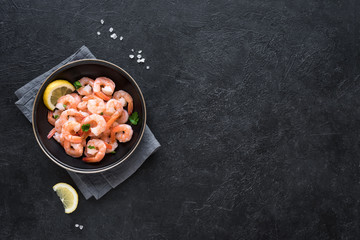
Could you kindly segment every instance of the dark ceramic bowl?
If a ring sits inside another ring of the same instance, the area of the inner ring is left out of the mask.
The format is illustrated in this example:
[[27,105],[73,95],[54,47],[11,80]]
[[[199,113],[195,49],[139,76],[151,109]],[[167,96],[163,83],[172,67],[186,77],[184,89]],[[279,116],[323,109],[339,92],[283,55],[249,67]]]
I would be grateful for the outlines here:
[[[70,171],[82,173],[96,173],[108,170],[124,162],[134,152],[141,140],[145,129],[146,121],[146,108],[144,98],[140,89],[135,81],[126,71],[112,63],[106,61],[94,59],[86,59],[69,63],[61,67],[52,73],[41,86],[36,96],[33,107],[32,123],[34,132],[36,139],[44,153],[54,162],[60,166]],[[140,120],[136,126],[132,125],[133,129],[133,137],[129,142],[119,144],[115,154],[106,154],[103,160],[98,163],[85,163],[79,158],[74,158],[66,154],[64,149],[54,138],[47,139],[47,135],[53,126],[48,123],[47,118],[48,110],[44,104],[42,99],[45,88],[53,81],[59,79],[63,79],[73,83],[85,76],[94,79],[101,76],[107,77],[113,80],[116,85],[115,91],[120,90],[124,90],[130,94],[133,98],[134,104],[134,108],[133,112],[138,112]]]

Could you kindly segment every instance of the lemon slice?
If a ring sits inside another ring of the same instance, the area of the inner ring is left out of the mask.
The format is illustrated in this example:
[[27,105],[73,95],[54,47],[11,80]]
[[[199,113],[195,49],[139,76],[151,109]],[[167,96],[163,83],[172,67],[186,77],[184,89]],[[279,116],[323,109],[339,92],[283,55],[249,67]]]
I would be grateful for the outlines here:
[[78,203],[78,195],[76,191],[73,187],[68,184],[64,183],[59,183],[53,186],[53,190],[56,192],[60,199],[63,204],[65,211],[65,213],[69,214],[76,210]]
[[75,91],[75,87],[69,82],[65,80],[55,80],[47,86],[44,92],[43,96],[43,100],[46,107],[51,110],[54,110],[56,105],[57,101],[60,97]]

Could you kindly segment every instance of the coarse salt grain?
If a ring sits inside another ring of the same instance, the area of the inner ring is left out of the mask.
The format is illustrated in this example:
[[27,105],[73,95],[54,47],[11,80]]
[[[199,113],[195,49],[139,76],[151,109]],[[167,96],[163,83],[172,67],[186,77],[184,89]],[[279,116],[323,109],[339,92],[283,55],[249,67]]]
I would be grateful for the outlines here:
[[97,34],[98,35],[102,34],[98,31]]
[[123,36],[120,36],[119,40],[120,39],[121,42],[123,40]]
[[142,50],[139,50],[138,53],[142,53]]
[[138,60],[139,59],[143,56],[139,54],[137,56]]
[[134,49],[131,49],[132,52],[134,52]]
[[113,39],[116,39],[117,37],[118,36],[114,33],[109,36]]
[[146,66],[146,69],[150,69],[150,67],[148,66]]
[[131,54],[130,53],[129,58],[133,59],[135,57],[133,56],[135,55]]
[[104,24],[104,20],[102,18],[100,21],[101,24]]
[[114,29],[111,27],[109,28],[109,32],[113,32]]
[[83,229],[83,225],[81,225],[79,227],[81,231]]
[[145,62],[145,58],[141,58],[143,59],[137,59],[137,62],[140,63],[144,63]]
[[79,224],[75,224],[75,227],[79,227]]

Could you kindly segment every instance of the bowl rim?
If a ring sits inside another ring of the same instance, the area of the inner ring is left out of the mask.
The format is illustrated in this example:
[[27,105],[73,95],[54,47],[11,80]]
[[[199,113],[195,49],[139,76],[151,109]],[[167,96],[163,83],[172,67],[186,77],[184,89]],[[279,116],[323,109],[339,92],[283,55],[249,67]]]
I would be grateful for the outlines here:
[[[37,142],[41,149],[45,154],[50,159],[59,166],[63,168],[72,172],[80,173],[85,174],[91,174],[103,172],[111,169],[119,165],[129,158],[137,148],[141,141],[143,137],[145,130],[146,126],[147,114],[146,105],[144,97],[140,88],[136,82],[127,71],[113,63],[100,59],[82,59],[78,60],[72,61],[54,70],[45,80],[41,85],[35,97],[34,102],[32,108],[32,124],[33,132],[35,136]],[[89,62],[87,61],[100,62],[111,65],[119,70],[129,78],[138,90],[140,94],[142,101],[144,109],[144,116],[143,125],[140,134],[140,136],[135,145],[125,156],[121,161],[118,161],[108,166],[97,169],[92,169],[82,170],[78,168],[70,167],[69,166],[54,158],[46,152],[48,151],[44,149],[43,145],[39,139],[35,126],[35,107],[36,103],[40,101],[39,99],[39,94],[45,83],[47,83],[50,78],[56,73],[60,70],[72,64],[80,62]]]

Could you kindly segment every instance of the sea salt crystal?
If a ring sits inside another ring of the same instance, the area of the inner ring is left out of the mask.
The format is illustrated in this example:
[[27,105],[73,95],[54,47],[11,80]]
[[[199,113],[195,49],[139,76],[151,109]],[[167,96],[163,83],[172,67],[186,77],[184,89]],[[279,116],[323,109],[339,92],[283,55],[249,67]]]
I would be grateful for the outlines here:
[[142,59],[138,59],[137,62],[140,63],[144,63],[145,62],[145,58],[140,58]]
[[123,36],[120,36],[119,40],[120,39],[121,42],[123,40]]
[[138,53],[142,53],[142,50],[139,50]]
[[102,34],[98,31],[97,34],[98,35]]
[[148,66],[146,66],[146,69],[150,69],[150,67]]
[[75,224],[75,227],[79,227],[79,224]]
[[116,39],[117,37],[118,36],[114,33],[109,36],[113,39]]
[[82,225],[79,226],[80,230],[82,230],[84,226]]
[[132,52],[134,52],[134,49],[131,49]]
[[143,56],[139,54],[137,56],[138,60],[139,59]]
[[135,55],[131,54],[130,53],[129,58],[133,59],[135,57],[133,56]]
[[100,21],[101,24],[104,24],[104,20],[102,18]]
[[109,28],[109,32],[113,32],[114,29],[111,27]]

